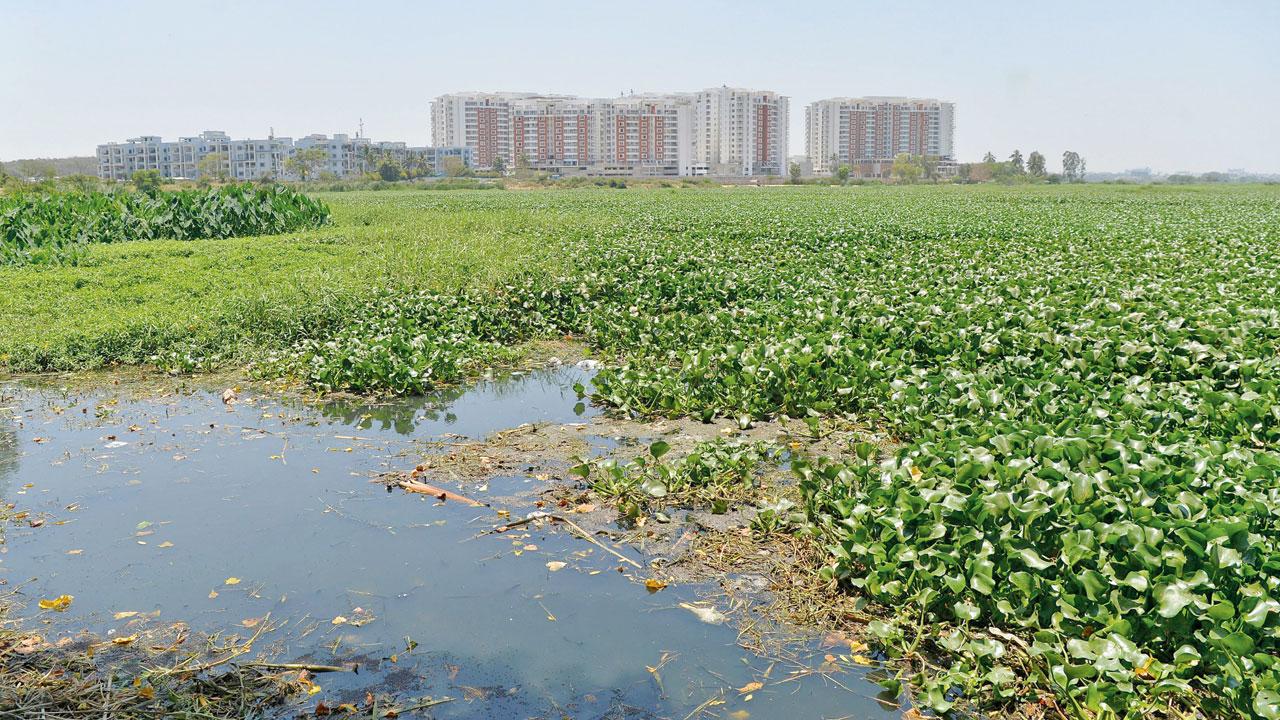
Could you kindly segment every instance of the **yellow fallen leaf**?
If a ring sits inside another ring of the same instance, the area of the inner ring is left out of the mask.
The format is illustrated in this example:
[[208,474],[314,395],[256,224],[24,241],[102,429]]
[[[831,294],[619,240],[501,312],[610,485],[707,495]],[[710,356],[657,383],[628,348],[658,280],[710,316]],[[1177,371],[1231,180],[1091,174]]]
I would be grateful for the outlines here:
[[138,691],[138,695],[143,698],[149,700],[154,699],[155,695],[155,691],[153,687],[149,686],[142,686]]
[[655,578],[649,578],[644,583],[647,590],[651,592],[656,592],[667,587],[667,583]]
[[749,711],[743,709],[739,709],[730,713],[729,716],[732,720],[747,720],[750,716]]
[[567,563],[560,561],[551,561],[546,563],[546,567],[547,567],[549,571],[554,572],[558,571],[566,567]]
[[74,598],[73,596],[65,594],[53,599],[43,599],[39,600],[38,605],[40,609],[49,610],[54,610],[58,612],[63,612],[70,606]]
[[122,611],[114,614],[113,618],[116,620],[126,619],[137,615],[139,613],[136,611]]
[[856,654],[852,656],[852,660],[857,664],[866,666],[873,665],[875,661],[868,657],[861,655]]
[[239,584],[242,581],[236,577],[229,577],[224,581],[225,585],[232,586]]
[[331,624],[336,626],[346,624],[350,621],[344,616],[339,615],[334,618],[331,622]]
[[215,590],[211,590],[208,596],[210,600],[218,597],[218,592]]
[[525,544],[522,549],[529,552],[537,551],[539,547],[533,544]]
[[167,548],[175,546],[172,542],[166,541],[161,543],[156,547],[161,548]]
[[763,687],[763,683],[758,681],[753,681],[737,689],[739,693],[743,693],[743,694],[755,692]]
[[83,549],[72,549],[67,551],[67,555],[79,555],[83,553]]
[[128,636],[116,637],[111,640],[112,644],[121,646],[129,644],[137,640],[138,636],[136,633]]
[[496,511],[499,517],[506,518],[510,517],[510,511],[508,510],[500,509]]

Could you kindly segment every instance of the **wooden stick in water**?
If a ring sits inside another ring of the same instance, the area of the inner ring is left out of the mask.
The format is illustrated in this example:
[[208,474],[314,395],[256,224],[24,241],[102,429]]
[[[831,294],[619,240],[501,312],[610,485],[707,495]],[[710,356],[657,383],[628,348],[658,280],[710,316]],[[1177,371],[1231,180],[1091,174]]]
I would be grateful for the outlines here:
[[409,480],[399,480],[396,485],[408,492],[424,494],[432,496],[442,500],[451,500],[473,506],[483,506],[487,508],[487,504],[459,494],[425,483]]

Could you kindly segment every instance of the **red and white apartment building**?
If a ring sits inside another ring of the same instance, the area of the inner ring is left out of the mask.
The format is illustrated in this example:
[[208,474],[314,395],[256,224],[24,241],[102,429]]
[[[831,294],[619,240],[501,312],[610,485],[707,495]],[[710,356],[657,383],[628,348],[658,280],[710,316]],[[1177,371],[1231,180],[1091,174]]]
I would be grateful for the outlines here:
[[833,174],[840,165],[848,165],[852,177],[888,177],[896,155],[904,153],[915,156],[929,156],[937,159],[944,174],[954,168],[954,141],[955,109],[953,103],[930,98],[876,97],[832,98],[811,103],[806,109],[807,153],[815,174]]
[[778,175],[786,172],[788,99],[772,92],[722,88],[693,93],[657,94],[628,94],[616,98],[598,99],[527,93],[457,93],[436,97],[431,107],[433,139],[471,148],[476,168],[492,168],[500,157],[504,166],[563,174],[661,176],[719,175]]

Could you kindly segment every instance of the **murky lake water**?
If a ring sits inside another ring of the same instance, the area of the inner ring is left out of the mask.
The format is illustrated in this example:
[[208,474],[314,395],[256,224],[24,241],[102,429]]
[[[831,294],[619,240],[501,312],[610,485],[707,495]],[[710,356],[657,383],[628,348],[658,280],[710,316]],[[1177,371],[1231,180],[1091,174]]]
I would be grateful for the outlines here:
[[[480,536],[500,520],[495,511],[394,492],[369,481],[380,471],[410,469],[431,442],[456,436],[479,437],[529,421],[580,422],[586,414],[571,386],[588,378],[581,370],[560,369],[479,384],[469,389],[373,406],[350,402],[309,404],[287,397],[248,395],[229,407],[211,390],[136,399],[119,387],[67,392],[47,384],[0,383],[0,496],[46,522],[34,528],[15,522],[0,555],[0,577],[23,588],[32,615],[36,599],[68,594],[76,599],[44,634],[131,632],[116,612],[160,613],[151,623],[185,621],[197,632],[246,631],[242,621],[265,617],[288,623],[262,637],[279,650],[274,659],[321,663],[362,662],[361,672],[318,676],[329,704],[363,697],[364,689],[383,682],[407,696],[451,696],[459,700],[430,709],[434,717],[661,717],[684,718],[713,698],[707,717],[772,718],[897,717],[873,699],[879,690],[855,667],[827,677],[802,672],[823,662],[817,641],[792,647],[799,664],[756,657],[738,646],[734,627],[701,623],[677,603],[698,598],[699,587],[673,587],[655,594],[616,571],[617,560],[554,528]],[[537,487],[539,480],[518,475],[491,479],[488,495],[506,497]],[[762,679],[766,684],[748,699],[734,689]],[[518,518],[535,508],[530,504],[508,508]],[[337,616],[368,623],[333,625]],[[547,561],[568,563],[551,573]]]

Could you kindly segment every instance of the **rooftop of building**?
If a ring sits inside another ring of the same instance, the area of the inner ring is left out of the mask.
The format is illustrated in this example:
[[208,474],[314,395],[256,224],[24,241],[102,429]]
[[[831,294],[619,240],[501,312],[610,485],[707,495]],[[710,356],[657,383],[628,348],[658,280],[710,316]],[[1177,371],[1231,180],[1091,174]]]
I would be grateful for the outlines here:
[[833,97],[815,101],[810,104],[829,103],[854,104],[860,103],[873,104],[903,104],[907,103],[930,104],[954,104],[953,102],[936,98],[899,96],[862,96],[860,97]]
[[615,96],[608,97],[594,96],[582,96],[569,94],[493,91],[461,91],[446,93],[435,97],[437,101],[447,98],[499,99],[510,101],[550,101],[615,102],[637,98],[654,100],[676,98],[692,99],[703,93],[729,92],[773,95],[782,97],[777,91],[735,87],[721,86],[692,91],[643,91],[638,93],[633,90],[622,92]]

